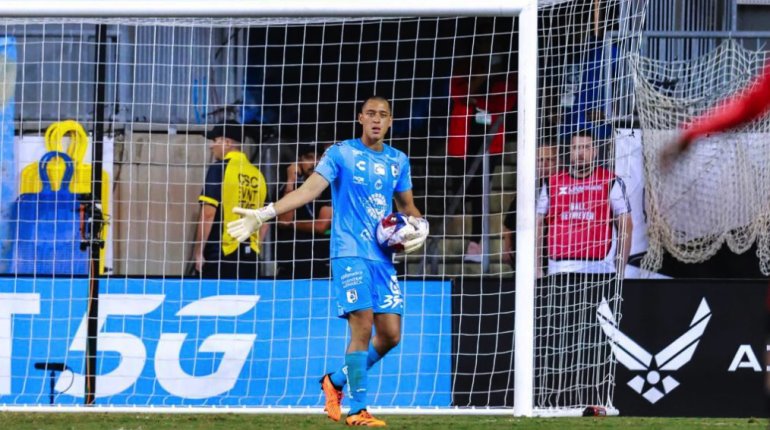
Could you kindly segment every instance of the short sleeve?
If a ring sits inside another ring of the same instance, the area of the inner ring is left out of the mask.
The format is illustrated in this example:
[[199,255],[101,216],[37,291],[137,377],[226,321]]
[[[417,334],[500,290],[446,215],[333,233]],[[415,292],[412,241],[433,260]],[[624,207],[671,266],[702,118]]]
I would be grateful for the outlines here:
[[404,156],[401,165],[400,170],[400,174],[397,181],[396,185],[394,188],[394,192],[402,192],[407,191],[412,189],[411,169],[410,164],[408,158]]
[[625,183],[620,177],[616,177],[610,191],[610,197],[613,214],[616,216],[632,212],[626,189]]
[[324,154],[315,169],[315,172],[326,178],[327,182],[331,183],[336,179],[339,174],[342,156],[340,146],[339,144],[335,144],[328,149]]
[[222,187],[225,163],[221,162],[214,165],[210,166],[206,174],[205,183],[200,196],[199,197],[199,201],[217,207],[219,206],[222,200]]
[[537,200],[536,207],[536,214],[544,216],[548,214],[550,202],[549,196],[548,185],[546,181],[541,188],[540,193]]

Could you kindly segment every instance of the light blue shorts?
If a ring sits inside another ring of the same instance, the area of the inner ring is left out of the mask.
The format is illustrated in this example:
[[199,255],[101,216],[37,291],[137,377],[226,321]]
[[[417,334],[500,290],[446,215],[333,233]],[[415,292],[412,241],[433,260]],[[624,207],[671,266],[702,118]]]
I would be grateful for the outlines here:
[[354,311],[365,309],[372,309],[374,313],[392,313],[402,315],[404,303],[402,293],[397,278],[395,269],[391,262],[382,262],[353,257],[340,257],[331,260],[332,276],[335,289],[338,307],[338,317],[347,318],[348,314]]

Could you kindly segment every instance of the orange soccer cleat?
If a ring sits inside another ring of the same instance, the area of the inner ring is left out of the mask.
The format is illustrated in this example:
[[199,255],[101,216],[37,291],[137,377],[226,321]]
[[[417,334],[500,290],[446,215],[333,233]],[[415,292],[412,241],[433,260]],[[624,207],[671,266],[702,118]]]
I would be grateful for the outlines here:
[[325,405],[324,410],[329,418],[334,421],[339,421],[341,418],[341,404],[343,396],[343,392],[335,387],[330,378],[330,374],[328,374],[323,376],[320,381],[322,390],[325,397]]
[[365,409],[364,409],[357,413],[358,414],[350,415],[346,418],[346,424],[349,426],[359,426],[382,427],[387,427],[385,422],[374,417]]

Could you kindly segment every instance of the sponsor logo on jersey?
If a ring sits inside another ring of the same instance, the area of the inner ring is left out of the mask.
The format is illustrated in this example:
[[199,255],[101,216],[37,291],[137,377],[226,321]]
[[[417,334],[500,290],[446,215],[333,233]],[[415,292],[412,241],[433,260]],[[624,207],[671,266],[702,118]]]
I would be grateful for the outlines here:
[[372,233],[367,230],[362,230],[360,234],[360,236],[364,241],[368,241],[373,240],[373,238]]
[[366,171],[366,161],[362,160],[360,160],[356,162],[356,167],[361,171]]
[[380,193],[374,193],[368,197],[366,208],[367,214],[372,218],[378,221],[382,219],[385,215],[388,203],[384,195]]
[[355,293],[355,286],[362,285],[364,282],[364,277],[363,272],[359,270],[349,271],[343,274],[340,278],[342,288],[346,290],[347,294],[350,294],[350,290],[354,291],[355,296],[357,299],[357,293]]
[[353,303],[357,302],[358,297],[357,292],[358,291],[354,289],[346,290],[346,294],[347,302],[352,304]]
[[381,190],[383,185],[382,180],[378,178],[374,185],[375,189],[377,190]]
[[365,180],[363,177],[357,176],[353,176],[353,181],[355,184],[364,185],[365,185]]
[[585,191],[597,191],[603,189],[603,185],[599,184],[594,185],[581,185],[563,186],[559,186],[558,195],[572,195],[581,193]]
[[385,176],[386,172],[385,167],[383,164],[375,163],[374,166],[374,173],[380,176]]

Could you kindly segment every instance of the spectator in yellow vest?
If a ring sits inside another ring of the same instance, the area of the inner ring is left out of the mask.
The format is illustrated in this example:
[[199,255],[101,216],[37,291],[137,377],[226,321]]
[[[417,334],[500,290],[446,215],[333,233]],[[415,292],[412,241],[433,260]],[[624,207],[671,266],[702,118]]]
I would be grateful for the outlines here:
[[254,232],[248,240],[241,244],[226,232],[225,225],[239,217],[231,211],[234,207],[259,208],[263,206],[266,199],[267,190],[265,178],[240,149],[245,137],[243,124],[225,122],[216,126],[205,135],[212,141],[210,148],[213,158],[217,161],[208,168],[203,188],[199,198],[201,208],[194,251],[195,267],[198,273],[204,278],[235,279],[254,279],[257,275],[257,262],[260,249],[260,237],[265,231]]

